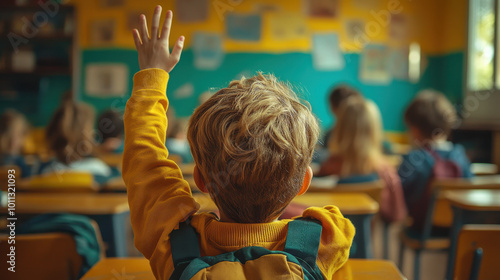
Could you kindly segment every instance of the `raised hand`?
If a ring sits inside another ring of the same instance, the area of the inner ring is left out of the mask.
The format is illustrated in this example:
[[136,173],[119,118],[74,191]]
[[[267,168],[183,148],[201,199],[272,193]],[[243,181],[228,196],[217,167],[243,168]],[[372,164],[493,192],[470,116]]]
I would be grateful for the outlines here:
[[152,20],[151,31],[151,37],[149,36],[146,18],[144,14],[140,15],[140,20],[141,24],[140,31],[136,29],[133,30],[133,36],[136,48],[138,52],[139,65],[141,70],[151,68],[159,68],[169,72],[173,69],[180,59],[181,54],[184,42],[184,36],[180,36],[177,40],[171,54],[169,51],[169,38],[173,14],[171,10],[167,11],[166,16],[162,30],[160,35],[159,25],[162,8],[161,6],[156,6]]

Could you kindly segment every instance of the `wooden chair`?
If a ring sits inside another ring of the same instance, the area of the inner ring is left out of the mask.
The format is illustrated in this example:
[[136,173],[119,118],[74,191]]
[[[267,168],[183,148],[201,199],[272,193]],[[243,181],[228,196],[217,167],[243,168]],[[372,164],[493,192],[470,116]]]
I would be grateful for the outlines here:
[[0,258],[2,274],[10,276],[12,280],[33,279],[63,279],[71,280],[77,278],[82,265],[82,257],[77,253],[75,242],[71,235],[63,233],[49,233],[45,234],[35,234],[17,235],[15,239],[15,274],[6,270],[9,266],[7,252],[10,252],[10,244],[8,244],[8,235],[0,235],[0,250],[6,253],[0,254]]
[[[17,235],[15,239],[15,274],[6,270],[10,266],[8,262],[10,257],[6,254],[10,252],[9,236],[4,234],[0,235],[0,250],[6,253],[0,255],[1,268],[5,275],[9,272],[10,279],[14,280],[35,279],[55,279],[70,280],[77,279],[82,265],[82,258],[76,250],[76,245],[74,239],[70,234],[64,233],[43,233],[39,234],[29,234]],[[97,239],[101,250],[100,259],[105,259],[105,246],[98,226],[96,222],[92,220],[91,223],[95,230]]]
[[10,174],[9,170],[15,170],[14,174],[16,183],[21,179],[21,169],[17,166],[12,165],[10,166],[0,166],[0,190],[2,191],[6,191],[8,190],[8,186],[9,174]]
[[98,191],[98,187],[94,180],[94,178],[92,174],[85,172],[65,171],[60,173],[51,173],[34,176],[18,182],[17,186],[17,190],[21,191],[38,192],[94,192]]
[[404,249],[407,247],[415,251],[414,268],[414,279],[419,280],[420,260],[420,255],[423,250],[445,250],[449,248],[450,244],[450,240],[448,235],[444,236],[432,236],[431,232],[433,225],[443,227],[450,227],[452,223],[453,214],[449,203],[442,194],[445,190],[470,189],[493,189],[500,188],[500,176],[486,176],[476,177],[468,179],[460,178],[437,179],[432,182],[432,193],[424,225],[422,232],[416,232],[407,227],[404,228],[400,235],[400,254],[399,259],[400,269],[402,269],[403,263]]
[[457,280],[498,279],[499,275],[498,260],[500,260],[500,225],[465,225],[462,229],[459,235],[457,251],[455,261],[455,267],[453,279]]

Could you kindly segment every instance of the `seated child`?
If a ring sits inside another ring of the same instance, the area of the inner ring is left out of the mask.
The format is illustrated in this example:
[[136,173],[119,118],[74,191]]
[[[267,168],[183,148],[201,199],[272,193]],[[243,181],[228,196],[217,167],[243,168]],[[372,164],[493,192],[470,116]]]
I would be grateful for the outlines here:
[[86,104],[75,102],[70,92],[63,96],[62,103],[51,118],[46,130],[46,137],[49,149],[55,158],[44,167],[42,168],[41,173],[60,172],[66,170],[89,172],[95,176],[107,177],[111,175],[111,171],[110,167],[100,160],[91,156],[95,146],[94,133],[94,124],[95,114],[93,108]]
[[[339,109],[344,102],[352,97],[355,98],[363,98],[360,92],[346,85],[340,85],[333,88],[328,98],[329,106],[331,113],[338,119],[338,113]],[[323,140],[324,147],[327,147],[330,141],[330,137],[332,137],[334,131],[334,127],[333,127],[325,133]]]
[[382,126],[380,113],[377,106],[371,101],[359,98],[350,98],[344,102],[337,112],[338,120],[335,129],[335,133],[329,143],[330,156],[321,166],[316,176],[339,175],[339,183],[359,183],[373,181],[380,179],[386,184],[381,195],[380,215],[386,222],[396,222],[405,218],[406,212],[400,179],[395,168],[385,161],[382,152]]
[[[463,147],[447,141],[448,136],[457,118],[455,109],[442,93],[431,91],[423,91],[413,100],[405,111],[404,118],[414,145],[417,146],[409,154],[405,155],[398,171],[402,183],[405,198],[410,215],[413,219],[413,228],[418,230],[422,229],[428,207],[430,193],[427,190],[431,180],[436,177],[471,177],[470,164]],[[436,162],[444,162],[448,169],[456,169],[455,175],[436,174],[434,169]]]
[[32,168],[26,163],[24,158],[21,154],[23,146],[27,136],[28,128],[28,124],[23,115],[13,110],[7,110],[0,116],[0,165],[5,166],[14,165],[20,168],[22,177],[28,177],[32,175]]
[[[197,233],[201,256],[213,256],[251,246],[259,246],[273,250],[283,250],[290,220],[276,220],[294,197],[306,191],[312,176],[312,170],[308,167],[318,135],[317,121],[311,112],[284,83],[279,82],[272,76],[259,75],[252,78],[231,82],[228,88],[223,88],[197,109],[191,118],[188,130],[188,138],[196,166],[194,176],[197,186],[202,190],[209,193],[220,211],[220,218],[210,213],[197,213],[199,205],[192,196],[190,188],[177,165],[168,158],[168,151],[164,146],[166,135],[168,99],[165,93],[170,72],[180,59],[184,37],[178,38],[170,54],[168,44],[172,13],[168,11],[163,28],[158,28],[161,9],[158,5],[154,13],[150,39],[148,35],[145,16],[141,15],[141,32],[134,30],[134,39],[138,52],[140,71],[135,74],[132,97],[128,100],[124,117],[125,127],[125,145],[123,163],[123,177],[127,186],[132,223],[136,246],[150,262],[154,274],[157,279],[168,279],[174,271],[171,240],[171,233],[182,222],[188,219]],[[309,208],[302,215],[322,222],[322,231],[317,260],[317,264],[325,279],[329,279],[347,260],[355,229],[334,205],[321,208]]]
[[[177,119],[173,122],[172,126],[168,127],[167,132],[167,137],[165,145],[171,155],[176,155],[180,157],[183,163],[192,163],[193,160],[190,149],[189,144],[186,137],[187,127],[187,121],[181,119]],[[167,113],[167,118],[169,117]]]
[[110,109],[102,112],[98,119],[97,124],[98,137],[100,141],[99,150],[104,153],[123,153],[123,137],[124,127],[122,115],[118,111]]

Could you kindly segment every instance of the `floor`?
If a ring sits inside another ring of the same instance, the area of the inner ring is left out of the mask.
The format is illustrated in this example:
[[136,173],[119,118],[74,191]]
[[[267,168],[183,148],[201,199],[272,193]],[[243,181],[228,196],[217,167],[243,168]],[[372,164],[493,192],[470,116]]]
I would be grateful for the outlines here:
[[[446,251],[424,251],[421,255],[421,263],[420,280],[444,280],[448,256]],[[393,225],[390,229],[389,238],[389,259],[399,266],[399,237],[398,237],[401,227],[397,225]],[[374,257],[378,259],[383,259],[382,246],[382,225],[378,222],[375,227],[373,235]],[[407,277],[408,280],[413,280],[413,261],[414,255],[411,250],[407,249],[404,256],[404,266],[402,271],[403,275]]]

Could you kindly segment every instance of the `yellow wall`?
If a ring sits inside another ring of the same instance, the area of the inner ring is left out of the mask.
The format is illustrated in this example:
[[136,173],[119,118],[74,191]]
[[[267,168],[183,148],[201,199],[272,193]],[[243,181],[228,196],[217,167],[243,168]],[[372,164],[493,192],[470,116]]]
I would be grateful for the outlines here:
[[[347,19],[362,19],[367,23],[376,20],[373,14],[388,10],[388,5],[395,4],[401,8],[408,21],[407,39],[399,42],[391,41],[388,35],[388,26],[382,26],[380,33],[370,37],[371,43],[382,43],[397,46],[403,46],[411,42],[417,42],[421,44],[423,51],[431,54],[459,50],[465,46],[467,0],[423,0],[417,1],[395,0],[382,0],[370,10],[358,8],[351,0],[340,0],[340,17],[336,19],[315,19],[304,17],[303,0],[277,0],[273,1],[255,0],[236,1],[222,0],[209,1],[209,17],[207,22],[187,24],[176,22],[174,13],[174,27],[171,34],[173,40],[181,35],[185,35],[189,46],[191,36],[194,31],[209,31],[224,34],[224,19],[218,15],[214,3],[220,2],[228,4],[242,2],[234,7],[234,12],[249,13],[256,10],[256,6],[260,4],[270,4],[277,5],[282,12],[303,16],[310,34],[320,32],[336,32],[340,35],[341,47],[344,51],[355,52],[360,51],[360,46],[355,44],[346,34],[344,24]],[[159,4],[163,5],[164,9],[173,9],[175,14],[174,1],[166,1],[146,0],[136,1],[128,0],[123,7],[115,8],[100,8],[100,1],[78,0],[72,0],[78,9],[78,24],[80,45],[84,48],[134,48],[130,30],[127,29],[128,14],[145,12],[149,19],[155,6]],[[272,38],[269,26],[272,17],[277,15],[273,12],[264,12],[263,17],[262,40],[254,43],[225,40],[225,51],[230,52],[309,52],[311,48],[311,36],[287,41],[278,41]],[[92,46],[89,39],[90,35],[90,25],[92,21],[109,18],[116,19],[116,39],[113,45],[103,46]]]

